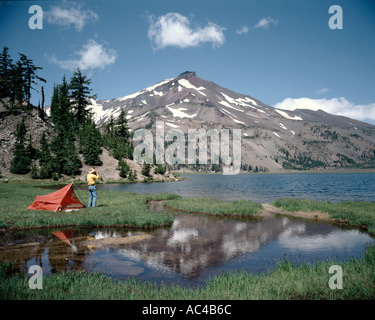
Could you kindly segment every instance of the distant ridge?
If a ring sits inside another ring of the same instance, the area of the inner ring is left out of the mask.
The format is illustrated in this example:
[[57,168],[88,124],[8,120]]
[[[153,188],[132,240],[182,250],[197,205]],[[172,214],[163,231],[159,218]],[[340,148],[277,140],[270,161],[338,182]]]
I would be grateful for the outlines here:
[[164,121],[166,129],[178,128],[187,133],[188,128],[239,128],[242,132],[242,162],[245,168],[261,168],[265,171],[275,172],[289,170],[316,170],[340,168],[375,168],[375,126],[356,120],[341,116],[332,115],[321,110],[315,111],[305,109],[283,110],[272,107],[249,95],[240,94],[198,77],[195,71],[186,71],[173,78],[164,80],[133,94],[109,100],[92,100],[92,108],[96,115],[96,123],[100,126],[106,123],[110,116],[117,117],[121,111],[125,110],[131,131],[140,128],[154,128],[157,120]]

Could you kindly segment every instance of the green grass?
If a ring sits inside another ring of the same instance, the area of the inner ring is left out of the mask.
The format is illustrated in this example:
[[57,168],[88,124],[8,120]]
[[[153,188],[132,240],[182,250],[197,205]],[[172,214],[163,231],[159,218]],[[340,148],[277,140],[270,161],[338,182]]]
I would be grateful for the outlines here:
[[[148,300],[157,299],[224,300],[239,299],[375,299],[375,246],[369,246],[361,258],[354,258],[342,263],[332,260],[309,263],[304,262],[294,263],[287,259],[278,262],[276,266],[265,273],[258,275],[243,271],[219,275],[212,278],[204,288],[184,288],[178,285],[159,287],[155,284],[132,279],[125,281],[114,280],[101,274],[91,274],[81,271],[43,276],[43,290],[30,290],[27,275],[15,272],[10,264],[0,264],[0,299],[40,299],[44,300],[83,299],[91,300],[126,299]],[[245,200],[227,202],[210,199],[182,199],[175,195],[160,194],[156,195],[127,193],[111,191],[98,191],[98,207],[85,209],[70,213],[27,210],[27,206],[32,203],[36,195],[48,194],[52,190],[39,188],[32,185],[0,184],[0,228],[18,228],[49,227],[70,225],[85,226],[102,226],[125,225],[136,227],[153,227],[173,222],[173,215],[165,213],[156,213],[148,211],[146,202],[150,200],[169,200],[167,204],[185,211],[222,215],[255,214],[261,210],[262,206]],[[331,218],[348,220],[352,225],[367,225],[370,232],[375,233],[375,204],[364,202],[346,202],[334,203],[305,200],[279,199],[272,204],[288,211],[317,211],[328,212]],[[328,271],[331,265],[341,265],[343,272],[343,289],[330,290],[328,283],[331,276]],[[86,204],[88,199],[88,194],[85,190],[86,199],[80,199]]]
[[[85,227],[96,226],[118,226],[141,227],[145,228],[171,224],[173,221],[173,215],[168,213],[157,213],[149,211],[146,202],[152,200],[162,200],[173,199],[179,196],[168,194],[140,194],[98,190],[98,200],[96,208],[87,208],[71,212],[55,212],[39,210],[28,210],[27,208],[34,200],[36,195],[43,195],[51,192],[54,190],[39,188],[29,185],[5,184],[0,184],[0,197],[1,201],[0,214],[0,228],[18,229],[69,226],[81,226]],[[88,191],[81,191],[75,192],[82,202],[87,205],[89,196]],[[83,190],[83,186],[79,188]]]
[[[108,300],[112,299],[129,300],[179,300],[229,300],[266,299],[270,300],[321,299],[329,300],[338,299],[375,299],[375,246],[368,246],[362,257],[351,259],[345,262],[340,262],[332,260],[296,264],[286,259],[279,261],[274,268],[265,273],[257,275],[244,271],[217,275],[207,282],[206,287],[194,288],[184,288],[178,285],[166,286],[159,287],[155,284],[134,279],[130,279],[125,281],[115,280],[100,274],[92,274],[81,272],[56,274],[43,277],[43,289],[30,290],[27,275],[13,273],[11,265],[0,264],[0,299],[5,300],[9,299],[16,300],[21,299],[62,300],[66,299],[75,300],[85,299]],[[330,289],[329,280],[334,274],[329,274],[329,268],[334,265],[341,266],[343,273],[343,289]]]
[[254,215],[260,212],[263,208],[261,204],[256,203],[246,200],[237,200],[229,202],[215,199],[197,198],[179,198],[172,200],[168,201],[165,205],[170,208],[196,213],[201,213],[220,216],[239,216]]
[[299,199],[277,199],[272,204],[277,207],[290,212],[304,211],[307,212],[314,212],[319,211],[328,213],[330,218],[335,219],[348,221],[351,225],[368,228],[368,233],[375,234],[375,202],[351,201],[353,202],[344,201],[336,203],[309,200]]

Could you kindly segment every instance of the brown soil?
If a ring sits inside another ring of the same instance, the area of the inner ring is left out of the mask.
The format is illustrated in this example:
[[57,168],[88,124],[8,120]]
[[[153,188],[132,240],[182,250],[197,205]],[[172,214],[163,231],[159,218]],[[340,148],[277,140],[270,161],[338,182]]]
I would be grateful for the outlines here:
[[284,215],[302,218],[311,219],[318,221],[329,221],[333,222],[336,220],[329,218],[329,217],[328,213],[316,211],[312,212],[305,212],[301,211],[295,212],[291,212],[285,211],[269,204],[262,204],[264,209],[260,215],[261,216],[265,216],[273,214]]
[[127,244],[136,242],[151,238],[153,237],[152,235],[148,234],[143,234],[141,235],[137,235],[125,237],[114,237],[99,239],[89,238],[86,244],[89,248],[93,248],[102,245],[108,246],[109,245],[114,245]]

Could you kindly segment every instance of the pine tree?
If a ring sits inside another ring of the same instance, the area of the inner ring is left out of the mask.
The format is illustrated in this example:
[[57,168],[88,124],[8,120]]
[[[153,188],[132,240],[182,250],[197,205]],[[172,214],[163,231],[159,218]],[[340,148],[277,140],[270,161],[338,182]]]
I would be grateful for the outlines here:
[[39,178],[39,174],[35,163],[33,165],[32,163],[30,174],[31,179],[37,179]]
[[57,130],[62,132],[69,131],[71,127],[72,129],[73,127],[72,122],[73,118],[71,115],[70,111],[71,105],[69,97],[69,86],[66,80],[65,76],[64,75],[62,83],[59,87],[58,92],[58,109],[56,122],[55,122]]
[[24,101],[25,91],[24,93],[23,76],[23,67],[21,62],[17,60],[16,64],[12,65],[12,67],[10,73],[10,99],[12,106],[12,112],[16,112],[22,109],[22,102]]
[[87,76],[83,76],[79,68],[74,73],[71,79],[70,84],[70,98],[73,102],[72,101],[73,114],[75,118],[75,122],[77,126],[85,123],[85,121],[89,119],[89,110],[86,108],[91,104],[89,101],[90,98],[95,98],[95,96],[91,94],[91,90],[88,86],[91,84],[91,80],[87,78]]
[[40,118],[44,121],[45,121],[46,114],[45,113],[44,105],[45,99],[44,88],[42,85],[41,90],[42,96],[42,100],[41,104],[42,105],[38,104],[38,113]]
[[100,160],[101,148],[101,137],[100,133],[96,128],[94,122],[87,120],[86,124],[85,124],[81,133],[81,140],[80,138],[81,144],[83,157],[86,164],[93,166],[102,165],[102,161]]
[[166,170],[166,166],[162,166],[162,164],[157,164],[157,165],[154,172],[156,173],[154,174],[165,174]]
[[32,60],[28,58],[27,57],[27,56],[19,52],[23,81],[24,100],[27,102],[27,106],[29,110],[30,108],[31,90],[37,90],[32,86],[37,83],[35,80],[40,80],[38,81],[46,82],[46,80],[38,76],[36,72],[38,70],[43,69],[42,67],[38,67],[34,65]]
[[10,92],[11,84],[10,77],[11,79],[12,61],[8,52],[9,51],[8,47],[3,47],[3,51],[0,55],[0,99],[10,97]]
[[80,167],[82,166],[75,143],[74,134],[72,130],[70,130],[67,134],[64,148],[66,153],[65,155],[66,157],[63,166],[63,173],[67,175],[72,176],[76,175],[78,172]]
[[150,170],[151,168],[150,164],[144,163],[142,169],[141,174],[147,177],[151,176],[150,175]]
[[125,161],[121,158],[119,161],[118,167],[119,173],[119,174],[122,178],[126,178],[128,174],[130,169],[126,161]]
[[129,138],[129,130],[127,121],[124,110],[121,110],[121,111],[116,121],[115,122],[114,135],[118,138],[122,139],[126,142],[128,142]]
[[81,163],[75,143],[75,135],[70,110],[69,87],[64,76],[62,84],[57,87],[55,85],[54,93],[51,104],[51,113],[53,121],[55,125],[56,136],[53,140],[52,145],[52,150],[55,154],[54,163],[54,171],[59,174],[75,175],[81,166]]
[[103,129],[103,135],[102,140],[103,146],[107,147],[110,150],[112,150],[116,144],[114,134],[114,130],[115,122],[112,114],[111,114],[106,124],[104,124]]
[[126,117],[125,116],[125,112],[123,109],[114,123],[113,130],[113,138],[114,143],[113,150],[113,157],[117,159],[124,157],[132,160],[133,155],[134,147],[130,140],[129,130]]
[[58,122],[59,115],[60,111],[59,106],[59,85],[54,84],[53,93],[51,101],[50,111],[51,119],[54,124],[57,124]]
[[36,160],[37,158],[37,150],[33,147],[32,143],[32,139],[31,134],[29,134],[28,145],[27,143],[26,149],[26,153],[29,159],[32,160]]
[[[19,53],[20,58],[14,65],[8,51],[10,50],[6,47],[3,47],[3,51],[0,55],[0,98],[4,98],[6,97],[10,98],[10,106],[9,110],[12,112],[17,112],[23,109],[30,109],[31,90],[36,90],[34,86],[39,81],[45,82],[47,81],[37,75],[37,71],[43,68],[34,65],[32,60],[28,58],[25,54]],[[27,108],[23,108],[22,105],[25,101],[27,104]]]
[[13,158],[11,162],[11,166],[10,169],[11,173],[20,174],[25,174],[30,172],[31,161],[27,153],[27,149],[25,146],[27,130],[24,117],[17,125],[16,132],[15,131],[16,140],[15,149],[13,153]]
[[136,171],[130,170],[128,176],[128,180],[131,181],[135,181],[137,176],[136,175]]
[[40,179],[48,179],[52,177],[53,169],[52,158],[48,142],[46,138],[46,134],[44,132],[43,134],[40,141],[41,149],[39,153],[39,158],[40,170],[39,175]]

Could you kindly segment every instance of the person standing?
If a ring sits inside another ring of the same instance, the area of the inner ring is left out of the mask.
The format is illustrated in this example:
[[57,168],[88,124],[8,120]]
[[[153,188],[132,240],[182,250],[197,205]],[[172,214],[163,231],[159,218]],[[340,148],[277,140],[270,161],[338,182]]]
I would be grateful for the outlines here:
[[95,169],[91,168],[89,171],[89,174],[87,175],[87,179],[89,194],[89,202],[88,207],[96,207],[97,196],[96,181],[96,180],[100,179],[100,175],[97,173]]

